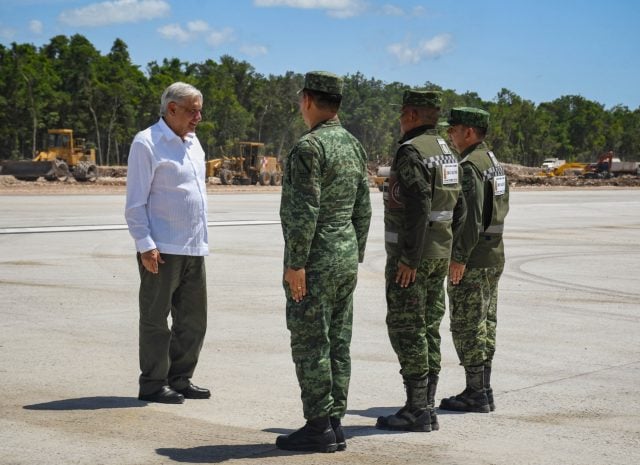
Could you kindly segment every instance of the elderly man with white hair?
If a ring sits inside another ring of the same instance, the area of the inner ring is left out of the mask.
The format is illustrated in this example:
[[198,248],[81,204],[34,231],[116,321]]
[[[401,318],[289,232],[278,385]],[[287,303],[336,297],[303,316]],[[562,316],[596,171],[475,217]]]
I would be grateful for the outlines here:
[[[196,386],[191,383],[206,331],[207,315],[206,277],[204,256],[208,255],[207,209],[205,166],[205,154],[195,134],[196,127],[202,118],[201,113],[203,101],[201,92],[189,84],[177,82],[170,85],[162,95],[159,121],[136,135],[131,146],[128,162],[126,207],[125,215],[129,231],[135,242],[140,277],[139,304],[139,356],[140,360],[139,401],[181,404],[186,399],[205,399],[210,397],[210,391]],[[171,328],[167,325],[169,313],[172,318]]]

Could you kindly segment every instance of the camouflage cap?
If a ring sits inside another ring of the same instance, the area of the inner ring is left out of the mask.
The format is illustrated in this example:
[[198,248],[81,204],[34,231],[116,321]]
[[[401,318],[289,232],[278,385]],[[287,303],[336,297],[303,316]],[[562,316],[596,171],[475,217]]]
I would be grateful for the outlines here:
[[427,107],[440,108],[441,104],[441,92],[428,90],[405,90],[403,96],[402,106]]
[[331,94],[342,95],[343,87],[343,79],[332,73],[324,71],[313,71],[307,73],[305,76],[304,85],[304,89]]
[[486,111],[481,109],[470,107],[458,107],[456,108],[452,108],[448,119],[447,124],[451,126],[460,124],[462,125],[487,129],[489,125],[489,113]]

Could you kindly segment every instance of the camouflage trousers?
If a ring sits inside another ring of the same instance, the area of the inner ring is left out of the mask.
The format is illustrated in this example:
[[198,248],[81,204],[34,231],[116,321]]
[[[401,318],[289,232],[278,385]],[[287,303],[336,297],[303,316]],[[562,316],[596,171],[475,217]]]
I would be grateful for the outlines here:
[[504,265],[494,267],[470,269],[465,270],[463,278],[459,284],[454,286],[449,283],[448,289],[450,312],[450,327],[454,344],[461,364],[466,367],[483,365],[491,366],[495,352],[496,342],[498,284]]
[[357,280],[357,269],[347,272],[316,273],[307,271],[307,295],[297,304],[291,297],[288,284],[283,282],[287,299],[286,308],[287,326],[291,335],[291,351],[301,392],[304,418],[311,419],[326,416],[343,417],[347,408],[347,398],[351,371],[350,348],[353,314],[353,295]]
[[440,346],[441,340],[439,329],[445,311],[444,292],[444,282],[448,269],[449,259],[423,259],[418,267],[415,282],[403,289],[395,281],[398,261],[398,257],[388,256],[385,270],[387,310],[386,323],[391,344],[398,358],[401,368],[400,372],[403,378],[421,378],[429,374],[439,374],[441,361]]

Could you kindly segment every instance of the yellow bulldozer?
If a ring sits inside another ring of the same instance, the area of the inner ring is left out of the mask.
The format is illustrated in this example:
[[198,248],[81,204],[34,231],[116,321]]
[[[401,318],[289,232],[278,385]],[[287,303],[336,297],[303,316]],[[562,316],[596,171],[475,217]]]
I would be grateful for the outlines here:
[[206,161],[206,172],[207,178],[218,177],[223,185],[237,184],[242,185],[253,185],[258,183],[262,185],[281,185],[282,179],[282,167],[276,156],[265,156],[265,143],[243,141],[235,143],[231,155]]
[[12,175],[19,180],[34,181],[42,176],[48,181],[66,181],[71,175],[79,182],[96,182],[98,175],[98,170],[96,164],[95,149],[86,147],[84,138],[73,138],[73,129],[48,129],[47,149],[38,153],[32,160],[2,160],[0,167],[0,175]]

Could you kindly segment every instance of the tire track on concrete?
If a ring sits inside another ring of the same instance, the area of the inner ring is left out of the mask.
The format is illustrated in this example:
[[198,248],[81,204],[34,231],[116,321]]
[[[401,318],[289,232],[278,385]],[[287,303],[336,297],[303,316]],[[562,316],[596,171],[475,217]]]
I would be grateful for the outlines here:
[[[558,259],[574,257],[583,257],[596,256],[600,254],[589,252],[581,253],[554,253],[516,258],[511,258],[507,260],[508,271],[504,273],[519,281],[542,285],[559,289],[576,291],[616,298],[618,302],[634,304],[640,301],[640,293],[620,291],[614,291],[610,289],[597,287],[564,280],[549,278],[540,275],[523,269],[524,266],[530,263],[550,259]],[[638,252],[620,251],[622,252],[608,252],[607,255],[640,255]]]
[[520,392],[542,386],[549,385],[573,379],[590,376],[595,374],[617,369],[626,368],[640,364],[640,360],[629,362],[616,365],[612,365],[598,369],[576,374],[558,378],[514,389],[506,390],[501,393],[501,395]]

